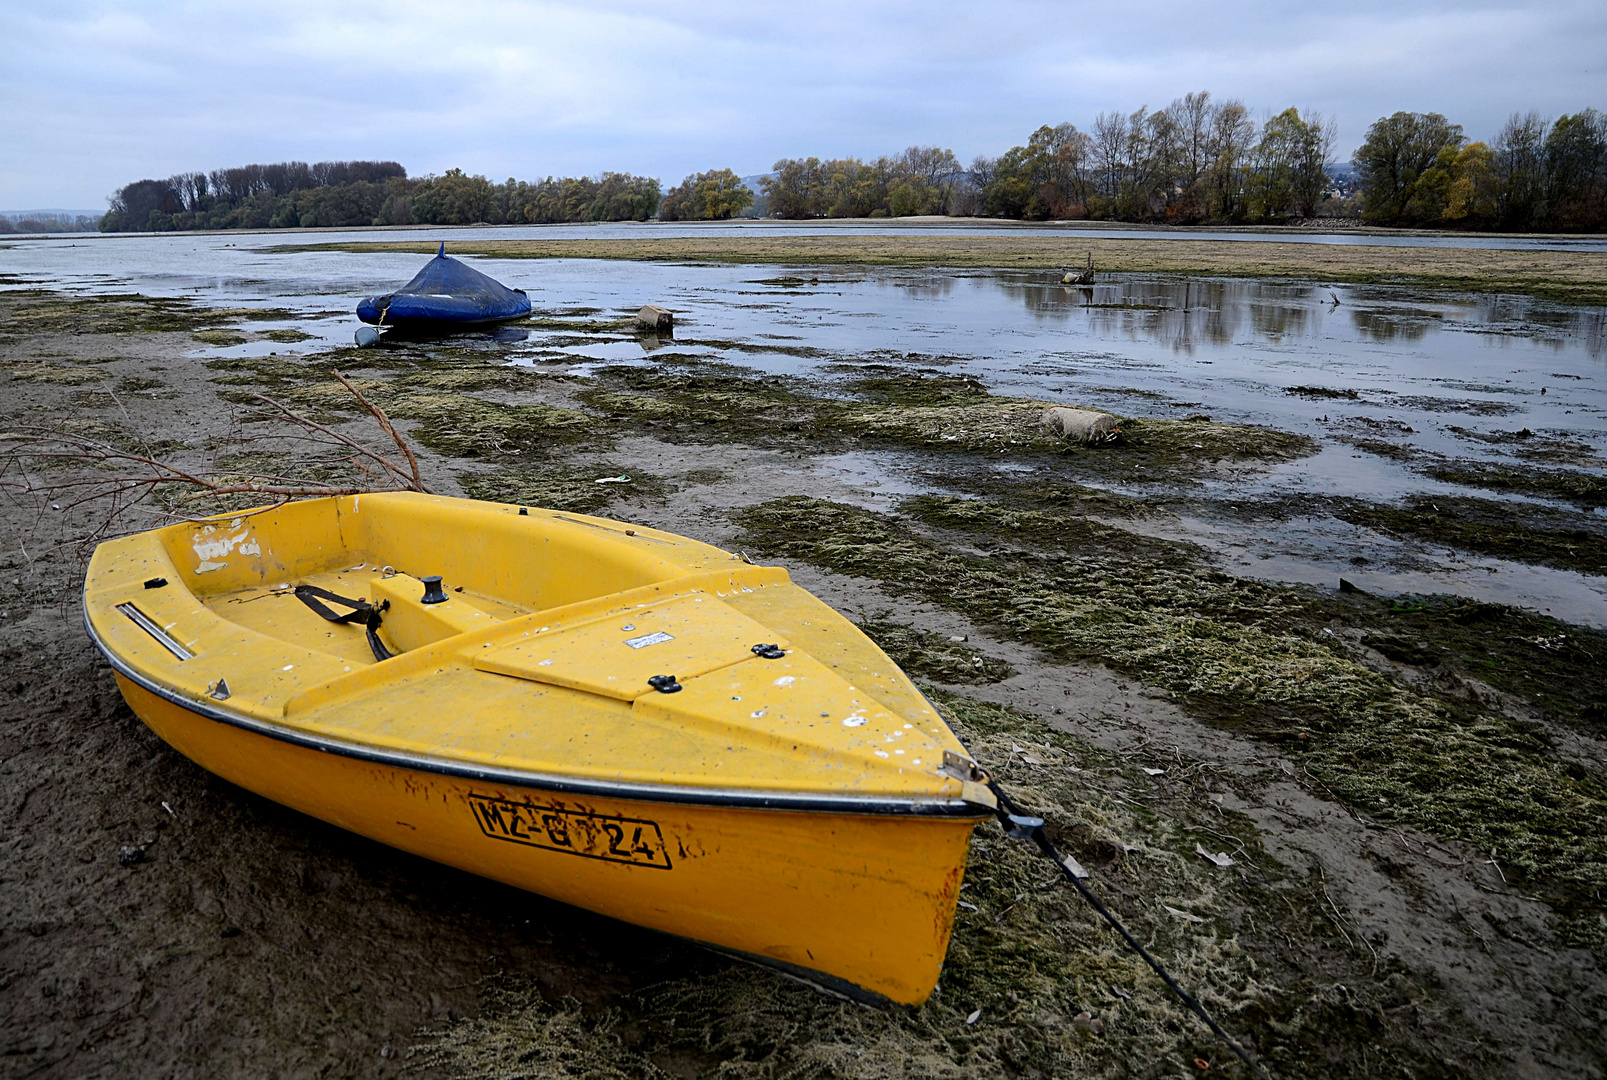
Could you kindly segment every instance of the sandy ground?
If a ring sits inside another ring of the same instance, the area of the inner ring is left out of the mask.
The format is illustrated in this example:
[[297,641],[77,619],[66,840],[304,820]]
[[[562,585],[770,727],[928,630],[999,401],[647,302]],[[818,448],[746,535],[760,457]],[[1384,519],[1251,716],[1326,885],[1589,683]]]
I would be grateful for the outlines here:
[[[695,948],[420,861],[294,813],[215,779],[165,746],[133,718],[82,631],[77,599],[85,550],[61,542],[96,523],[94,507],[55,513],[11,502],[0,519],[5,690],[0,722],[0,1076],[334,1077],[456,1072],[408,1053],[481,1008],[484,976],[511,972],[535,980],[545,997],[573,996],[584,1008],[632,1010],[633,995],[666,979],[716,978],[729,964]],[[1253,823],[1265,854],[1303,882],[1320,882],[1322,939],[1288,940],[1280,972],[1321,983],[1326,1000],[1365,1002],[1387,984],[1416,987],[1398,1006],[1356,1006],[1324,1064],[1324,1032],[1302,1029],[1304,1068],[1279,1075],[1607,1076],[1607,974],[1589,950],[1559,944],[1548,904],[1524,895],[1483,852],[1401,826],[1379,824],[1332,798],[1264,742],[1193,716],[1159,691],[1097,665],[1064,662],[947,608],[898,596],[866,580],[794,564],[795,578],[841,610],[870,621],[888,614],[1013,665],[1009,679],[963,689],[972,699],[1009,705],[1120,761],[1167,763],[1174,775],[1205,776],[1199,784],[1141,774],[1120,781],[1127,801],[1237,815]],[[80,335],[56,331],[1,339],[13,416],[50,423],[123,414],[133,427],[197,442],[221,430],[218,376],[180,358],[196,344],[184,331]],[[677,480],[669,497],[626,496],[608,512],[730,547],[744,542],[731,509],[798,494],[865,507],[876,500],[819,470],[807,451],[674,441],[641,430],[612,441],[607,460],[628,472]],[[458,491],[458,463],[425,451],[426,478],[437,491]],[[673,1053],[653,1060],[666,1075],[708,1075],[719,1061]],[[1104,1064],[1106,1074],[1179,1075],[1183,1059]],[[91,361],[99,381],[21,377],[24,362],[80,370]],[[807,1075],[895,1075],[881,1063]],[[152,384],[112,398],[103,391],[129,378]],[[1600,739],[1581,736],[1584,754],[1600,756]]]

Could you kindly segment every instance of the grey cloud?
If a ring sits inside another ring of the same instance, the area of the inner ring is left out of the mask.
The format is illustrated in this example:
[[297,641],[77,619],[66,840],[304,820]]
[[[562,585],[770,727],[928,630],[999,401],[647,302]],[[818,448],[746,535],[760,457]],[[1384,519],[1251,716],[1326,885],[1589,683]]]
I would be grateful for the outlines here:
[[627,170],[675,180],[691,170],[728,164],[744,173],[765,169],[780,155],[882,154],[913,143],[938,143],[964,156],[1003,151],[1042,123],[1089,123],[1099,110],[1157,107],[1190,90],[1206,89],[1268,111],[1296,105],[1336,117],[1346,152],[1376,117],[1401,108],[1444,112],[1475,137],[1489,137],[1510,111],[1535,108],[1551,115],[1607,102],[1607,19],[1599,0],[1545,4],[1359,2],[1336,6],[1124,4],[1030,2],[937,5],[910,3],[521,3],[510,0],[401,0],[385,6],[299,2],[271,5],[84,2],[0,7],[0,36],[10,43],[0,73],[0,103],[8,119],[0,138],[0,206],[97,205],[120,183],[182,170],[288,158],[378,157],[400,159],[414,174],[459,166],[496,177]]

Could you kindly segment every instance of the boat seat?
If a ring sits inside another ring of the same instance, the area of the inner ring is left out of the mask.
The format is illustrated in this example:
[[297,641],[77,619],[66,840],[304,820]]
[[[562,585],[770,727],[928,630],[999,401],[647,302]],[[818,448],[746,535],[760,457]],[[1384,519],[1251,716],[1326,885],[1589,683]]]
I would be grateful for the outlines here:
[[685,596],[611,615],[570,628],[539,632],[474,657],[474,666],[479,670],[580,690],[623,701],[631,701],[656,691],[648,679],[664,675],[686,680],[753,658],[755,645],[778,644],[775,633],[713,596]]

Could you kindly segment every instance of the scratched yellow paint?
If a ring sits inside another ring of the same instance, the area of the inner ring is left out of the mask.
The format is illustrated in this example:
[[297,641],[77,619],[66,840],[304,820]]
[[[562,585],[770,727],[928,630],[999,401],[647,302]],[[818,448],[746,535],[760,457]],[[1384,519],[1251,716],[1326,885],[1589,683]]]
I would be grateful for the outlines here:
[[[86,617],[136,714],[185,755],[243,787],[402,849],[645,926],[790,965],[907,1005],[923,1001],[935,983],[947,943],[970,832],[992,803],[984,788],[944,771],[944,753],[965,751],[909,680],[856,627],[773,569],[679,536],[581,516],[401,492],[297,503],[259,513],[171,527],[102,544],[91,561],[85,588]],[[376,662],[361,625],[328,623],[292,594],[302,583],[388,606],[379,635],[394,657]],[[449,600],[424,606],[421,577],[441,574]],[[647,680],[674,675],[683,689],[664,694]],[[810,809],[756,808],[793,798]],[[756,655],[754,645],[777,645],[777,658]],[[908,812],[943,805],[948,816]]]

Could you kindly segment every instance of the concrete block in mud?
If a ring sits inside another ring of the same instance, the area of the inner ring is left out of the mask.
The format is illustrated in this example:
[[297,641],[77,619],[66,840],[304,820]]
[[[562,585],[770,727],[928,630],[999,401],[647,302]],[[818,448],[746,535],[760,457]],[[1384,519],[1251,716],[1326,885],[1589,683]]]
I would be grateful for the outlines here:
[[674,315],[670,310],[655,304],[646,304],[639,310],[636,320],[636,328],[639,333],[652,333],[672,337],[674,328]]
[[1086,444],[1099,444],[1117,441],[1121,435],[1117,418],[1110,414],[1096,411],[1066,407],[1050,407],[1044,412],[1041,423],[1046,430],[1071,442]]

